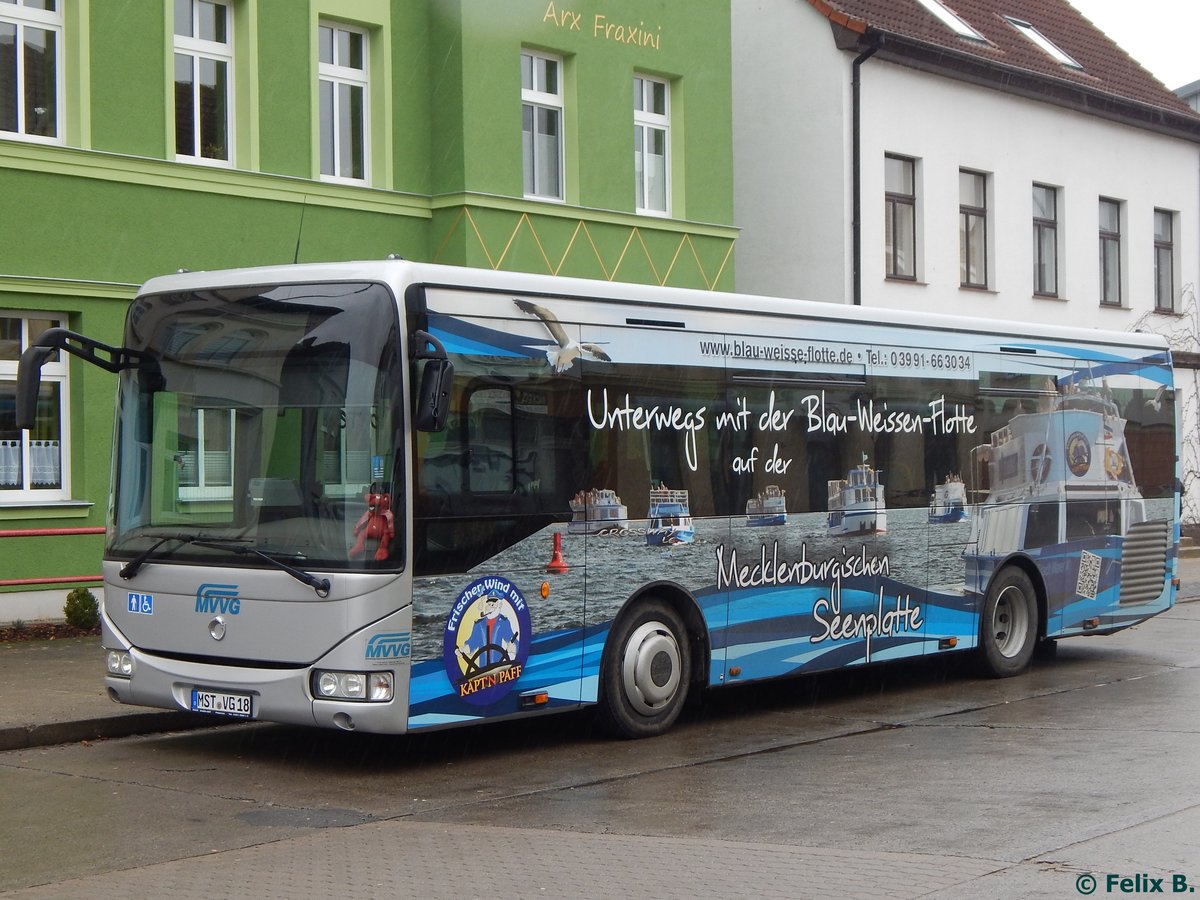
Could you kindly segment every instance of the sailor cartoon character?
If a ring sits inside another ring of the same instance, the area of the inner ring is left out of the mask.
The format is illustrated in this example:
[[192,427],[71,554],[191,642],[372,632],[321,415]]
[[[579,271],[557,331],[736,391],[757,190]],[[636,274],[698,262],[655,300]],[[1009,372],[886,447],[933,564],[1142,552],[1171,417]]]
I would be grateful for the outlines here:
[[488,594],[483,602],[483,610],[474,623],[466,640],[458,645],[456,652],[465,662],[466,673],[485,670],[498,665],[512,662],[515,658],[519,634],[508,617],[503,614],[503,598],[493,591]]

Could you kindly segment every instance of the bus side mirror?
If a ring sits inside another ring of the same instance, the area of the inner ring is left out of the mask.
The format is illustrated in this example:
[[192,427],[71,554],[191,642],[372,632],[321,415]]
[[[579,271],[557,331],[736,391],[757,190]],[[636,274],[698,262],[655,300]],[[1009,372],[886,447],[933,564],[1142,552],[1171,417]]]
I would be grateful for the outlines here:
[[34,427],[36,416],[42,366],[55,351],[54,347],[39,346],[35,344],[30,346],[21,354],[18,364],[18,373],[15,418],[17,427],[26,430]]
[[454,365],[447,359],[432,359],[426,362],[422,375],[414,421],[417,430],[425,432],[439,432],[445,429],[449,408],[449,397],[454,375]]
[[418,330],[412,336],[412,355],[414,359],[426,361],[422,374],[416,405],[414,424],[417,430],[425,432],[439,432],[444,430],[449,412],[449,398],[454,376],[454,367],[440,342],[426,331]]

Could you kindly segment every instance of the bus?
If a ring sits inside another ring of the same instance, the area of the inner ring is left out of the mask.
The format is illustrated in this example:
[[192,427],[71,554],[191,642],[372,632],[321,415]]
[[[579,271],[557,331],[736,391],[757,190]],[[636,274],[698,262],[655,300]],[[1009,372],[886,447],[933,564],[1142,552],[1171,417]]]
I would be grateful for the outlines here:
[[1026,671],[1036,650],[1067,636],[1113,634],[1173,605],[1178,537],[1178,459],[1170,351],[1161,338],[710,292],[446,267],[393,259],[172,274],[146,282],[129,308],[121,347],[53,328],[26,351],[19,368],[19,423],[34,422],[40,364],[62,350],[119,376],[102,622],[107,692],[118,702],[231,717],[378,733],[405,733],[594,706],[617,735],[642,738],[668,730],[688,700],[709,688],[947,653],[972,654],[984,673],[1002,678]]

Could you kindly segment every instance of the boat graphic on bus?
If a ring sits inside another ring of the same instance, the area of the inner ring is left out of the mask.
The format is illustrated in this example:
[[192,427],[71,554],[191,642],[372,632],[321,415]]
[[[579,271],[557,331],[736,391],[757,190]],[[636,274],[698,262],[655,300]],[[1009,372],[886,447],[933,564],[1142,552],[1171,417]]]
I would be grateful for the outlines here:
[[844,479],[828,480],[828,505],[827,526],[830,535],[866,535],[887,532],[886,504],[881,471],[868,464],[868,457],[864,453],[861,465],[851,468]]
[[650,490],[649,520],[646,535],[647,544],[653,546],[661,546],[694,542],[695,533],[690,511],[689,492],[686,490],[657,487]]
[[593,489],[578,492],[569,503],[573,518],[568,524],[568,534],[594,534],[611,529],[627,529],[629,525],[628,508],[612,489]]
[[931,499],[928,516],[928,522],[936,524],[952,523],[966,520],[969,515],[967,508],[965,484],[959,475],[948,475],[945,481],[936,485]]
[[769,485],[756,496],[747,501],[746,508],[746,526],[753,527],[783,525],[787,523],[786,500],[785,493],[776,485]]
[[1050,618],[1061,615],[1061,633],[1097,632],[1120,622],[1108,619],[1122,607],[1158,599],[1166,573],[1171,530],[1166,519],[1150,519],[1133,471],[1125,436],[1126,422],[1106,387],[1073,383],[1033,412],[1019,413],[974,451],[991,487],[985,501],[977,507],[965,556],[967,592],[985,594],[998,568],[1017,553],[1037,560],[1047,584],[1047,596],[1068,598],[1060,611],[1050,610]]

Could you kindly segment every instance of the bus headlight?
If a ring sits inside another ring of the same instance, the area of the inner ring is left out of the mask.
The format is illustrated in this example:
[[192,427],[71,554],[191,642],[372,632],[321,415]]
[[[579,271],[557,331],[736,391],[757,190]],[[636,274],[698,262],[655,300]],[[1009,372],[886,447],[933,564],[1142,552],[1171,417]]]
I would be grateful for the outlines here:
[[115,650],[108,650],[106,653],[106,666],[108,674],[121,677],[131,677],[132,671],[132,659],[129,653],[125,651]]
[[313,695],[319,699],[331,699],[373,702],[390,702],[394,695],[394,681],[392,672],[345,672],[317,670],[313,674]]

